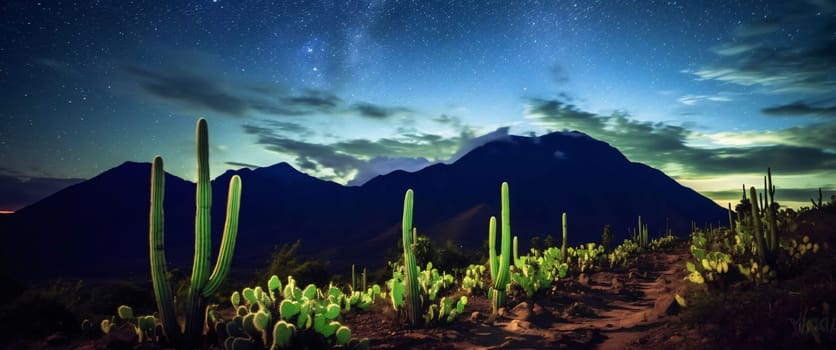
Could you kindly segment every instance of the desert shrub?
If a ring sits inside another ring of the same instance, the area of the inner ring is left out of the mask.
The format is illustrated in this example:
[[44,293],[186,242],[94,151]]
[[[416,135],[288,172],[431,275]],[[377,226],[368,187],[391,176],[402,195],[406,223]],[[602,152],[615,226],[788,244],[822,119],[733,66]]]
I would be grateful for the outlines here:
[[292,244],[285,244],[279,247],[275,247],[267,263],[267,267],[263,270],[258,272],[252,284],[256,285],[262,281],[268,280],[271,276],[275,275],[282,280],[287,280],[287,276],[292,276],[298,281],[305,284],[328,285],[331,279],[331,274],[327,271],[328,263],[319,260],[311,259],[300,261],[298,257],[298,253],[302,242],[298,240]]

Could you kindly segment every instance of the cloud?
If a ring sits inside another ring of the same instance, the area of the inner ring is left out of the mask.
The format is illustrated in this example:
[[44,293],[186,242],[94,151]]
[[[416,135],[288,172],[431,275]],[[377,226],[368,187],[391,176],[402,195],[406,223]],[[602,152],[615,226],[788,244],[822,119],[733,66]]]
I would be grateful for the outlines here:
[[28,205],[36,202],[65,188],[83,181],[86,179],[68,178],[34,177],[23,176],[0,168],[0,210],[18,210]]
[[[695,146],[701,141],[712,141],[711,137],[720,138],[715,134],[709,135],[696,133],[682,126],[633,120],[625,112],[617,112],[610,115],[600,115],[583,111],[572,105],[555,100],[530,99],[527,108],[528,118],[533,120],[533,124],[553,129],[575,129],[607,142],[620,150],[629,158],[667,171],[674,175],[703,176],[742,173],[761,173],[768,165],[786,174],[799,174],[836,169],[836,152],[831,151],[836,143],[828,138],[836,129],[836,123],[790,128],[777,131],[769,141],[759,145],[732,145],[709,142],[701,147]],[[746,133],[727,133],[723,137],[727,139],[746,137]]]
[[775,116],[789,116],[802,115],[822,117],[836,117],[836,106],[817,107],[801,101],[798,101],[788,104],[770,107],[762,109],[761,112],[766,115]]
[[370,159],[357,169],[357,174],[354,179],[348,182],[348,186],[359,186],[379,175],[384,175],[396,170],[402,170],[410,172],[414,172],[436,163],[430,161],[423,157],[415,158],[395,158],[382,156]]
[[501,127],[493,131],[484,135],[467,140],[445,163],[453,163],[471,151],[485,144],[493,141],[502,140],[508,141],[511,139],[509,133],[509,127]]
[[689,106],[693,106],[700,102],[704,101],[721,102],[728,102],[733,100],[730,97],[721,95],[693,95],[689,94],[681,97],[677,100],[682,104]]
[[252,164],[239,162],[228,161],[223,163],[225,163],[225,164],[236,167],[243,168],[248,168],[253,169],[261,167],[262,166]]
[[250,117],[257,113],[279,117],[320,115],[357,117],[375,120],[386,120],[399,115],[411,113],[412,109],[400,106],[387,106],[366,102],[350,104],[332,92],[313,89],[304,89],[295,93],[280,86],[260,84],[255,85],[226,81],[207,73],[172,68],[155,70],[132,65],[124,67],[125,71],[140,81],[140,86],[144,92],[153,97],[177,103],[187,108],[199,110],[200,112],[209,111],[232,117]]
[[157,97],[182,103],[190,107],[195,107],[217,112],[221,114],[241,117],[245,115],[250,107],[247,101],[229,93],[216,81],[188,73],[166,73],[134,66],[126,66],[125,70],[141,80],[141,86],[148,93]]
[[365,102],[361,103],[357,103],[351,106],[350,110],[365,118],[374,119],[388,119],[397,115],[411,112],[410,108],[398,107],[386,107]]
[[[741,25],[735,32],[733,41],[716,46],[711,50],[719,56],[719,60],[713,64],[704,66],[696,70],[686,72],[694,75],[700,80],[709,80],[751,87],[759,87],[770,93],[811,93],[832,95],[836,89],[836,65],[831,64],[836,60],[836,38],[832,35],[834,28],[829,15],[823,15],[810,4],[796,3],[795,7],[778,17],[765,18]],[[828,7],[829,3],[818,1],[820,7]],[[792,45],[786,45],[787,33],[789,34]],[[794,28],[804,28],[796,32]]]
[[[311,132],[296,124],[263,120],[258,123],[243,126],[245,132],[257,137],[256,143],[263,146],[268,150],[295,157],[294,164],[301,169],[309,171],[313,175],[339,182],[346,182],[352,179],[351,184],[359,184],[377,175],[400,169],[407,170],[416,170],[428,165],[447,159],[476,136],[470,128],[462,127],[456,136],[445,136],[406,130],[395,137],[381,138],[376,140],[362,139],[349,139],[326,143],[302,141],[311,137],[304,136]],[[507,128],[502,132],[507,135]]]

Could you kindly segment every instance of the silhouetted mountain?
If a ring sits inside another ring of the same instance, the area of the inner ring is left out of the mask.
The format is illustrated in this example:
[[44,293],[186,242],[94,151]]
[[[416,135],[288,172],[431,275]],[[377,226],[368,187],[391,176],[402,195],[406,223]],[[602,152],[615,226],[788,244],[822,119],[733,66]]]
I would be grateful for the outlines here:
[[[347,187],[300,173],[285,162],[264,168],[227,171],[213,181],[213,255],[217,250],[224,220],[228,181],[235,173],[242,178],[242,200],[239,233],[233,265],[245,268],[263,266],[270,250],[276,245],[302,239],[303,253],[332,260],[335,264],[356,263],[367,266],[382,263],[383,253],[396,246],[400,236],[403,196],[408,187],[415,190],[414,223],[420,233],[440,243],[451,238],[466,249],[480,249],[487,238],[488,217],[500,214],[500,185],[503,180],[510,183],[512,229],[525,247],[533,234],[560,236],[562,211],[568,212],[570,244],[599,240],[604,224],[612,224],[618,243],[641,215],[652,235],[660,235],[668,226],[676,233],[687,233],[692,219],[699,223],[725,221],[726,211],[708,199],[670,179],[661,172],[642,164],[629,162],[616,148],[577,132],[564,132],[535,137],[513,136],[478,147],[452,164],[435,164],[414,173],[398,171],[376,177],[360,187]],[[148,268],[148,216],[150,164],[128,162],[89,180],[59,192],[1,221],[7,264],[27,277],[129,275],[144,276]],[[171,265],[190,270],[194,235],[194,184],[170,175],[166,179],[165,215],[167,257]]]

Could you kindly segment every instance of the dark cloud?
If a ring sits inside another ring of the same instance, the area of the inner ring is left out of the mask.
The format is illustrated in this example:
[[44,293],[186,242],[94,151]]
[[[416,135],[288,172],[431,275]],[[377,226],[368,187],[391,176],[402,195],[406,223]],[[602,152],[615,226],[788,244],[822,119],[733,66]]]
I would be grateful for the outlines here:
[[327,112],[333,111],[341,104],[342,100],[338,97],[328,92],[308,89],[305,89],[302,94],[283,98],[283,102],[297,107],[314,111]]
[[11,173],[0,168],[0,210],[18,210],[29,204],[34,203],[52,194],[70,186],[84,181],[84,179],[50,178],[48,177],[28,177],[10,174]]
[[227,115],[240,117],[245,115],[249,107],[246,101],[225,91],[216,81],[195,75],[187,74],[168,74],[134,66],[126,66],[125,70],[141,80],[141,85],[145,91],[154,96],[183,103],[189,106],[205,109]]
[[301,124],[292,122],[273,120],[263,119],[257,121],[257,124],[248,124],[242,125],[245,133],[255,135],[278,133],[285,135],[292,135],[298,137],[309,137],[316,134],[309,128]]
[[457,129],[459,129],[463,126],[461,119],[457,117],[448,115],[446,114],[441,114],[440,116],[432,119],[435,122],[440,123],[438,124],[448,125],[453,127]]
[[[298,134],[292,135],[289,130],[305,133],[305,130],[294,124],[264,120],[257,124],[243,126],[245,132],[257,136],[257,144],[262,145],[268,150],[295,157],[294,163],[298,168],[318,173],[317,176],[337,180],[342,179],[347,180],[352,174],[356,174],[350,184],[354,185],[361,184],[374,176],[400,169],[414,171],[431,164],[449,159],[451,154],[461,154],[489,141],[508,136],[508,128],[501,128],[478,139],[469,127],[461,127],[457,136],[448,136],[423,133],[406,129],[396,137],[382,138],[377,140],[359,139],[350,139],[326,144],[300,141]],[[322,175],[333,172],[334,176]]]
[[236,167],[243,168],[248,168],[253,169],[261,167],[262,166],[252,164],[239,162],[227,161],[225,164]]
[[631,160],[645,163],[658,168],[664,168],[667,164],[676,163],[688,175],[725,175],[735,173],[761,173],[768,165],[787,174],[804,174],[817,171],[831,171],[836,168],[836,153],[829,151],[834,145],[826,133],[836,131],[836,124],[824,124],[806,127],[799,127],[781,130],[776,135],[783,143],[766,146],[748,147],[724,147],[708,149],[689,146],[686,141],[695,133],[684,127],[661,123],[643,122],[630,119],[626,113],[616,113],[606,116],[582,111],[571,105],[554,100],[531,99],[528,110],[535,123],[548,128],[578,130],[609,143],[620,150]]
[[784,105],[770,107],[762,109],[761,112],[766,115],[777,116],[789,116],[802,115],[824,117],[836,117],[836,106],[817,107],[801,101],[797,101],[792,103]]
[[356,113],[361,116],[372,119],[387,119],[405,113],[411,113],[410,109],[402,107],[386,107],[369,103],[358,103],[351,106],[349,110]]
[[[836,66],[832,62],[836,61],[836,39],[833,35],[833,26],[832,15],[823,15],[811,5],[799,2],[791,9],[779,16],[766,18],[743,24],[736,30],[734,41],[720,45],[712,50],[722,58],[717,63],[692,72],[701,79],[722,81],[740,85],[760,87],[771,93],[797,92],[825,94],[833,95],[836,90]],[[795,39],[792,46],[783,46],[787,37],[786,33],[790,33],[790,39]]]
[[131,65],[124,67],[126,71],[139,80],[141,88],[151,96],[175,102],[187,107],[234,117],[248,117],[254,112],[275,116],[342,115],[381,120],[386,120],[398,115],[412,113],[411,109],[398,106],[391,107],[365,102],[348,105],[342,98],[328,91],[308,89],[293,93],[280,86],[263,85],[247,85],[224,81],[206,74],[186,71],[181,69],[153,70]]
[[820,148],[832,153],[836,151],[836,126],[836,122],[818,123],[805,126],[800,126],[784,129],[779,132],[780,137],[790,143],[797,146]]
[[295,162],[301,169],[315,172],[319,172],[323,168],[331,169],[334,173],[336,177],[344,178],[350,175],[352,171],[356,169],[362,164],[363,161],[351,155],[340,153],[332,146],[299,141],[287,138],[274,134],[263,134],[258,135],[257,143],[262,145],[268,150],[296,157]]

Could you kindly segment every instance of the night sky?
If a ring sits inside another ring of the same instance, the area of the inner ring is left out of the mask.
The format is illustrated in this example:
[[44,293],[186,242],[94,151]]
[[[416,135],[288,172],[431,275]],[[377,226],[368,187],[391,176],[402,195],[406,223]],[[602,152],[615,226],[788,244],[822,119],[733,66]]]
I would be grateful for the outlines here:
[[825,198],[836,189],[836,1],[476,1],[223,1],[37,1],[5,0],[0,11],[0,210],[17,210],[60,189],[128,161],[150,162],[154,155],[163,155],[169,172],[189,180],[195,179],[194,128],[198,117],[209,120],[212,176],[236,168],[267,166],[284,161],[313,176],[353,185],[395,169],[415,170],[437,162],[450,162],[479,144],[508,135],[540,135],[551,131],[578,130],[616,146],[629,158],[655,167],[722,204],[739,200],[741,183],[760,186],[768,165],[774,167],[777,201],[792,206],[807,205],[819,186],[825,188]]

